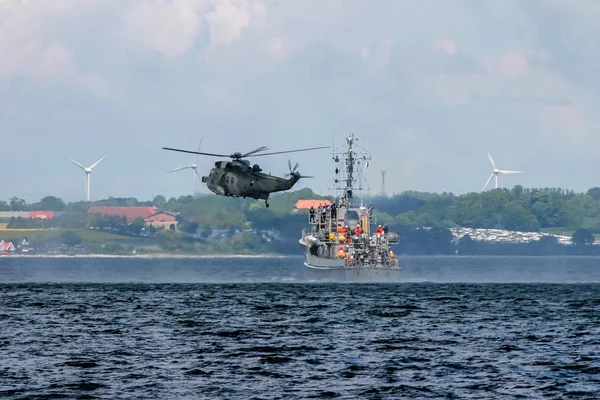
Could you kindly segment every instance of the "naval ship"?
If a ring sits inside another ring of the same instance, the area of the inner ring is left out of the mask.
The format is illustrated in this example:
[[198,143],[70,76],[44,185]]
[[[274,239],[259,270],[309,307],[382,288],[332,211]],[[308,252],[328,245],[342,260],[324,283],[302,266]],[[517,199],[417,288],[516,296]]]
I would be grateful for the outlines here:
[[304,248],[304,264],[317,277],[355,281],[391,281],[398,277],[401,264],[389,246],[399,242],[399,233],[389,232],[386,226],[375,226],[373,206],[366,207],[362,199],[356,199],[353,193],[367,190],[363,173],[363,167],[368,165],[372,155],[357,145],[357,138],[353,132],[346,139],[346,145],[338,150],[334,149],[332,156],[335,166],[334,186],[330,188],[336,191],[337,195],[334,202],[315,200],[309,211],[307,227],[302,230],[302,235],[299,241]]

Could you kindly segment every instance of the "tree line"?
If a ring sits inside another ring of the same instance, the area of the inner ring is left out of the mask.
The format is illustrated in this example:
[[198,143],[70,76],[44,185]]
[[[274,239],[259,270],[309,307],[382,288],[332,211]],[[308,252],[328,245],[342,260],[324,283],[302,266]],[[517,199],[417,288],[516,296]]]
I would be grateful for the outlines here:
[[[375,223],[388,225],[390,229],[401,232],[401,241],[397,246],[407,253],[453,253],[458,249],[449,244],[452,236],[447,228],[456,227],[499,229],[534,232],[542,230],[552,232],[566,231],[570,235],[575,232],[580,243],[588,243],[593,240],[592,233],[600,233],[600,188],[595,187],[581,193],[559,188],[526,188],[516,186],[511,189],[501,188],[479,193],[456,194],[408,191],[389,197],[376,196],[363,199],[366,204],[372,204],[375,208]],[[276,230],[280,232],[282,240],[268,246],[280,252],[299,252],[297,239],[306,223],[306,210],[294,212],[294,204],[301,199],[333,199],[332,197],[315,194],[310,188],[273,195],[270,208],[265,208],[263,202],[247,199],[221,197],[212,194],[195,196],[189,195],[169,198],[159,195],[148,201],[143,201],[133,198],[112,198],[91,202],[66,202],[56,196],[47,196],[35,203],[28,204],[25,200],[13,197],[6,201],[0,201],[0,209],[17,211],[38,210],[63,211],[67,213],[51,221],[30,221],[26,224],[37,224],[42,227],[82,228],[98,225],[127,229],[132,223],[119,219],[86,215],[90,206],[156,206],[159,210],[181,214],[179,232],[190,235],[201,233],[200,237],[205,239],[213,229],[239,229]],[[172,233],[163,233],[160,238],[165,247],[178,247],[176,241],[185,239]],[[493,252],[498,250],[482,249],[480,245],[469,244],[466,237],[462,252]],[[255,247],[265,248],[263,243],[256,243],[256,237],[245,233],[245,239]],[[142,221],[136,221],[133,228],[137,233],[143,225]],[[545,248],[557,243],[544,243]],[[533,251],[539,251],[542,247],[537,246]]]
[[[502,188],[479,193],[455,194],[407,191],[390,197],[377,196],[365,199],[365,202],[375,206],[375,217],[378,223],[408,227],[437,227],[448,228],[458,226],[472,228],[500,229],[535,232],[541,230],[562,228],[571,232],[579,228],[584,228],[594,233],[600,233],[600,187],[594,187],[584,193],[558,188],[526,188],[516,186],[511,189]],[[76,218],[65,218],[65,225],[86,225],[85,221],[78,217],[86,215],[89,206],[155,206],[162,211],[181,213],[189,229],[203,230],[208,226],[214,229],[220,229],[252,227],[259,229],[267,229],[283,224],[282,219],[287,220],[298,199],[333,199],[328,196],[317,195],[309,188],[272,196],[270,209],[265,208],[262,202],[248,199],[226,198],[214,195],[184,196],[167,198],[159,195],[148,201],[140,201],[134,198],[111,198],[93,202],[66,202],[56,196],[47,196],[37,202],[29,204],[23,199],[13,197],[6,201],[0,200],[0,211],[18,211],[41,210],[64,211]]]
[[559,188],[525,188],[517,185],[511,189],[501,188],[480,193],[470,193],[458,196],[451,193],[406,192],[390,197],[376,197],[372,199],[381,222],[406,226],[452,227],[457,226],[472,228],[503,229],[507,230],[532,232],[560,228],[572,231],[582,227],[594,233],[600,233],[600,188],[596,187],[589,189],[585,194]]

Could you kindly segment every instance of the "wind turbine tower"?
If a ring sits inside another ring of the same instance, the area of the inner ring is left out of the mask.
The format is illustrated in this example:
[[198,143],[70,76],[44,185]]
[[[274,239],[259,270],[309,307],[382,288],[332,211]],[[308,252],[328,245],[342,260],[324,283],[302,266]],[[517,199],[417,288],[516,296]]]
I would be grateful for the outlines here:
[[385,186],[385,180],[386,172],[388,171],[382,170],[381,173],[381,196],[383,197],[387,197]]
[[499,188],[498,187],[498,178],[499,174],[518,174],[522,173],[521,171],[507,170],[501,170],[496,168],[494,161],[488,151],[486,150],[487,155],[492,165],[493,169],[493,171],[482,190],[482,191],[486,189],[493,177],[494,178],[495,176],[495,189]]
[[[193,172],[193,184],[195,189],[197,178],[197,177],[201,177],[197,171],[197,167],[196,160],[197,155],[194,155],[193,161],[190,165],[182,167],[177,168],[173,170],[167,172],[167,173],[171,173],[187,169],[191,169]],[[203,136],[200,141],[200,143],[198,147],[198,152],[200,151],[203,138]]]
[[100,159],[88,167],[87,168],[78,162],[68,157],[66,158],[70,161],[85,171],[85,183],[86,197],[86,201],[91,201],[90,184],[91,173],[94,168],[102,161],[108,156],[105,156]]

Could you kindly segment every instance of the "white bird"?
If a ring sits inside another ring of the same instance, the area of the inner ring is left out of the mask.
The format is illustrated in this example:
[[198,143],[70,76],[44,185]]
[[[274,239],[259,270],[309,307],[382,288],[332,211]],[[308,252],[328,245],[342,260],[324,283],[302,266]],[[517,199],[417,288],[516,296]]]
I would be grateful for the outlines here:
[[91,175],[92,170],[102,161],[108,156],[105,156],[100,159],[88,167],[87,168],[78,162],[68,157],[66,158],[70,161],[85,171],[85,181],[86,199],[88,202],[91,201],[90,185]]
[[[191,165],[177,168],[173,170],[167,172],[167,173],[171,173],[187,169],[189,169],[193,170],[193,182],[195,188],[196,182],[196,178],[201,176],[198,174],[197,169],[196,159],[197,155],[194,155],[193,161]],[[203,138],[202,136],[198,148],[198,152],[200,151]]]
[[493,171],[483,188],[482,191],[486,189],[493,177],[494,178],[495,176],[495,187],[497,190],[498,186],[498,178],[499,174],[517,174],[522,173],[521,171],[507,170],[501,170],[496,168],[494,161],[488,151],[486,150],[487,155],[492,165],[493,169]]

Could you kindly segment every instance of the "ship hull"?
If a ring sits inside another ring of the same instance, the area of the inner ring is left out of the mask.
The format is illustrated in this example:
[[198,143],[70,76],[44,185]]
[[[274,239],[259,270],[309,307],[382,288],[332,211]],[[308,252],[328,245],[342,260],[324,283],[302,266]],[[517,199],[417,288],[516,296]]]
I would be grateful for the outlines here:
[[397,281],[400,276],[400,267],[386,267],[381,265],[365,266],[346,266],[344,260],[340,259],[332,259],[314,256],[310,254],[305,254],[304,266],[307,267],[310,277],[316,280],[328,280],[358,282],[390,282]]

